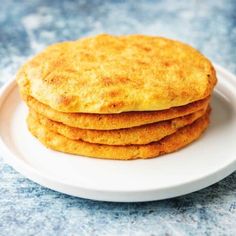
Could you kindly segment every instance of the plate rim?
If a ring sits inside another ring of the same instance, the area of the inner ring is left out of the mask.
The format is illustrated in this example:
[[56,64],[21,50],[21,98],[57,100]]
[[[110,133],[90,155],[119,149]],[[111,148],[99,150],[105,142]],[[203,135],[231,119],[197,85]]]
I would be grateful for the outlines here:
[[[190,180],[183,183],[165,186],[160,188],[152,188],[141,190],[110,190],[98,188],[88,188],[84,186],[75,185],[60,181],[45,173],[42,174],[39,170],[33,167],[28,163],[21,160],[13,153],[11,151],[4,142],[0,133],[0,148],[3,152],[3,160],[11,166],[18,172],[27,178],[41,185],[54,190],[67,194],[74,196],[79,197],[96,200],[122,202],[130,202],[147,201],[158,200],[175,197],[191,193],[204,188],[213,184],[219,181],[232,173],[236,170],[236,155],[233,161],[230,161],[219,169],[212,171],[208,174],[194,180]],[[3,85],[0,91],[0,111],[2,106],[2,105],[7,98],[11,91],[17,86],[15,78],[13,78]],[[214,64],[214,66],[217,72],[227,76],[229,79],[229,81],[224,81],[224,83],[236,84],[236,76],[221,66]],[[175,194],[169,194],[170,196],[157,197],[158,192],[165,191],[167,196],[169,192],[175,188],[180,189],[179,193]],[[145,195],[151,194],[147,198],[139,196],[140,194]],[[117,194],[123,194],[124,196],[115,197],[113,197]],[[188,191],[184,191],[182,190],[188,187]],[[131,195],[138,194],[136,198]],[[217,178],[211,179],[217,175]],[[199,185],[199,182],[201,187],[195,187]],[[81,192],[78,194],[74,192]],[[107,197],[103,196],[107,194]],[[200,183],[205,181],[205,183]],[[71,188],[76,189],[72,190]]]

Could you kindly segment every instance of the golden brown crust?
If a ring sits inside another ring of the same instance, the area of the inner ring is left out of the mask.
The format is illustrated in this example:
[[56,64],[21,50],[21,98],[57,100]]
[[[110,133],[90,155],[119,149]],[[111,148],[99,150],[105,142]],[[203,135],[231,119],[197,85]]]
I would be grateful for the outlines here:
[[95,36],[72,42],[59,43],[47,48],[41,53],[24,65],[18,73],[17,78],[21,93],[32,96],[41,102],[48,105],[56,110],[66,112],[103,113],[119,113],[129,111],[139,111],[162,110],[177,106],[182,106],[209,96],[216,82],[216,76],[215,71],[211,63],[201,54],[198,51],[187,45],[176,41],[163,38],[139,35],[120,36],[102,35]]
[[37,120],[47,129],[62,135],[70,139],[77,140],[81,140],[86,142],[110,145],[118,145],[141,144],[146,144],[157,141],[177,131],[178,129],[183,127],[192,123],[197,119],[204,115],[205,111],[204,109],[186,116],[179,117],[171,120],[159,122],[151,124],[130,128],[115,130],[94,130],[75,128],[65,125],[61,123],[50,120],[36,112],[31,109],[29,114],[32,118]]
[[35,136],[46,146],[52,149],[63,152],[80,155],[93,157],[97,158],[112,159],[125,160],[143,158],[143,159],[155,157],[159,156],[163,154],[173,152],[183,147],[197,139],[207,127],[209,123],[209,114],[207,114],[195,121],[193,124],[183,127],[173,134],[166,137],[159,141],[144,145],[137,145],[117,146],[97,144],[93,144],[82,141],[71,140],[63,136],[51,131],[47,129],[36,120],[34,120],[30,115],[27,120],[27,121],[30,132]]
[[187,115],[206,108],[208,105],[210,97],[204,99],[184,106],[172,108],[168,109],[168,110],[144,112],[128,112],[117,114],[97,114],[75,113],[67,113],[59,112],[39,102],[30,96],[26,96],[22,95],[22,97],[26,102],[29,107],[34,110],[38,113],[50,119],[64,124],[73,127],[84,129],[108,130],[135,127],[146,124],[172,119],[178,117]]

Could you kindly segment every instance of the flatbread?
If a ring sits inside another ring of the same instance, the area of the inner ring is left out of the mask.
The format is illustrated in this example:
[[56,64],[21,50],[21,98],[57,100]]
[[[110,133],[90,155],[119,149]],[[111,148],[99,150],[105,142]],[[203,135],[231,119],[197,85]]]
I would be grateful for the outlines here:
[[141,125],[153,123],[166,120],[172,119],[190,114],[203,109],[206,109],[209,103],[210,97],[195,102],[187,105],[173,108],[166,110],[159,111],[133,112],[128,112],[117,114],[99,114],[77,113],[69,113],[59,112],[42,103],[31,97],[22,95],[23,98],[26,102],[29,107],[38,113],[50,119],[55,121],[60,122],[68,126],[84,129],[107,130],[135,127]]
[[37,120],[47,129],[62,135],[70,139],[76,140],[80,140],[92,143],[111,145],[118,145],[141,144],[147,144],[152,142],[157,141],[175,132],[180,128],[190,124],[205,114],[206,110],[201,110],[186,116],[181,117],[166,121],[159,122],[151,124],[130,128],[115,130],[94,130],[75,128],[68,126],[58,122],[53,121],[39,114],[32,110],[30,110],[29,116],[32,116],[32,118]]
[[134,145],[118,146],[87,143],[89,142],[71,140],[48,129],[44,126],[37,120],[32,117],[33,116],[28,116],[27,122],[30,132],[42,142],[46,146],[54,150],[79,155],[97,158],[113,159],[122,160],[136,159],[141,158],[143,159],[156,157],[168,153],[173,152],[183,147],[197,139],[203,132],[207,127],[209,123],[209,114],[208,113],[197,120],[193,123],[182,128],[173,134],[166,137],[159,141],[144,145]]
[[28,95],[58,111],[66,112],[107,114],[134,111],[143,111],[164,110],[174,107],[182,106],[208,97],[211,93],[216,82],[216,73],[210,61],[199,52],[186,44],[165,38],[140,35],[114,36],[105,34],[69,42],[58,43],[47,48],[24,65],[19,71],[17,75],[17,81],[22,94]]

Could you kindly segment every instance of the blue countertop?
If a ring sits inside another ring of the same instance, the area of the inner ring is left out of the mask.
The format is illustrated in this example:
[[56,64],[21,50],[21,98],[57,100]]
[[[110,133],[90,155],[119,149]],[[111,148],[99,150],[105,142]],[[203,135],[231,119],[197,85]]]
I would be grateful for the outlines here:
[[[32,1],[2,0],[0,6],[0,87],[13,76],[24,61],[48,45],[58,41],[70,40],[85,36],[104,32],[116,34],[124,34],[137,33],[159,35],[181,40],[190,44],[197,48],[213,61],[236,73],[236,1],[199,1],[193,0],[169,1],[94,1],[64,1],[48,0],[44,1],[36,0]],[[0,149],[0,236],[55,235],[82,235],[130,235],[134,236],[175,235],[236,235],[236,173],[216,184],[203,190],[184,196],[167,200],[144,203],[115,203],[99,202],[72,197],[42,187],[25,178],[3,162]]]

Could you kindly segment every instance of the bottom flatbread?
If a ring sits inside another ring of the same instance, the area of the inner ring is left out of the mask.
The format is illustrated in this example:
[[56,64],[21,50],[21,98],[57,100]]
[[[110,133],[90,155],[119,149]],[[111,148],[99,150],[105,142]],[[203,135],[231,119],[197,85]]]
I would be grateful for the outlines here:
[[197,139],[203,132],[207,127],[209,123],[209,111],[205,115],[195,121],[195,122],[180,129],[175,133],[164,138],[159,141],[144,145],[135,145],[117,146],[98,144],[94,144],[82,141],[71,140],[61,135],[51,131],[43,126],[38,120],[33,118],[32,116],[28,116],[27,121],[30,132],[42,142],[46,146],[54,150],[79,155],[97,158],[111,159],[124,160],[137,159],[141,158],[143,159],[156,157],[168,153],[173,152],[183,147]]

